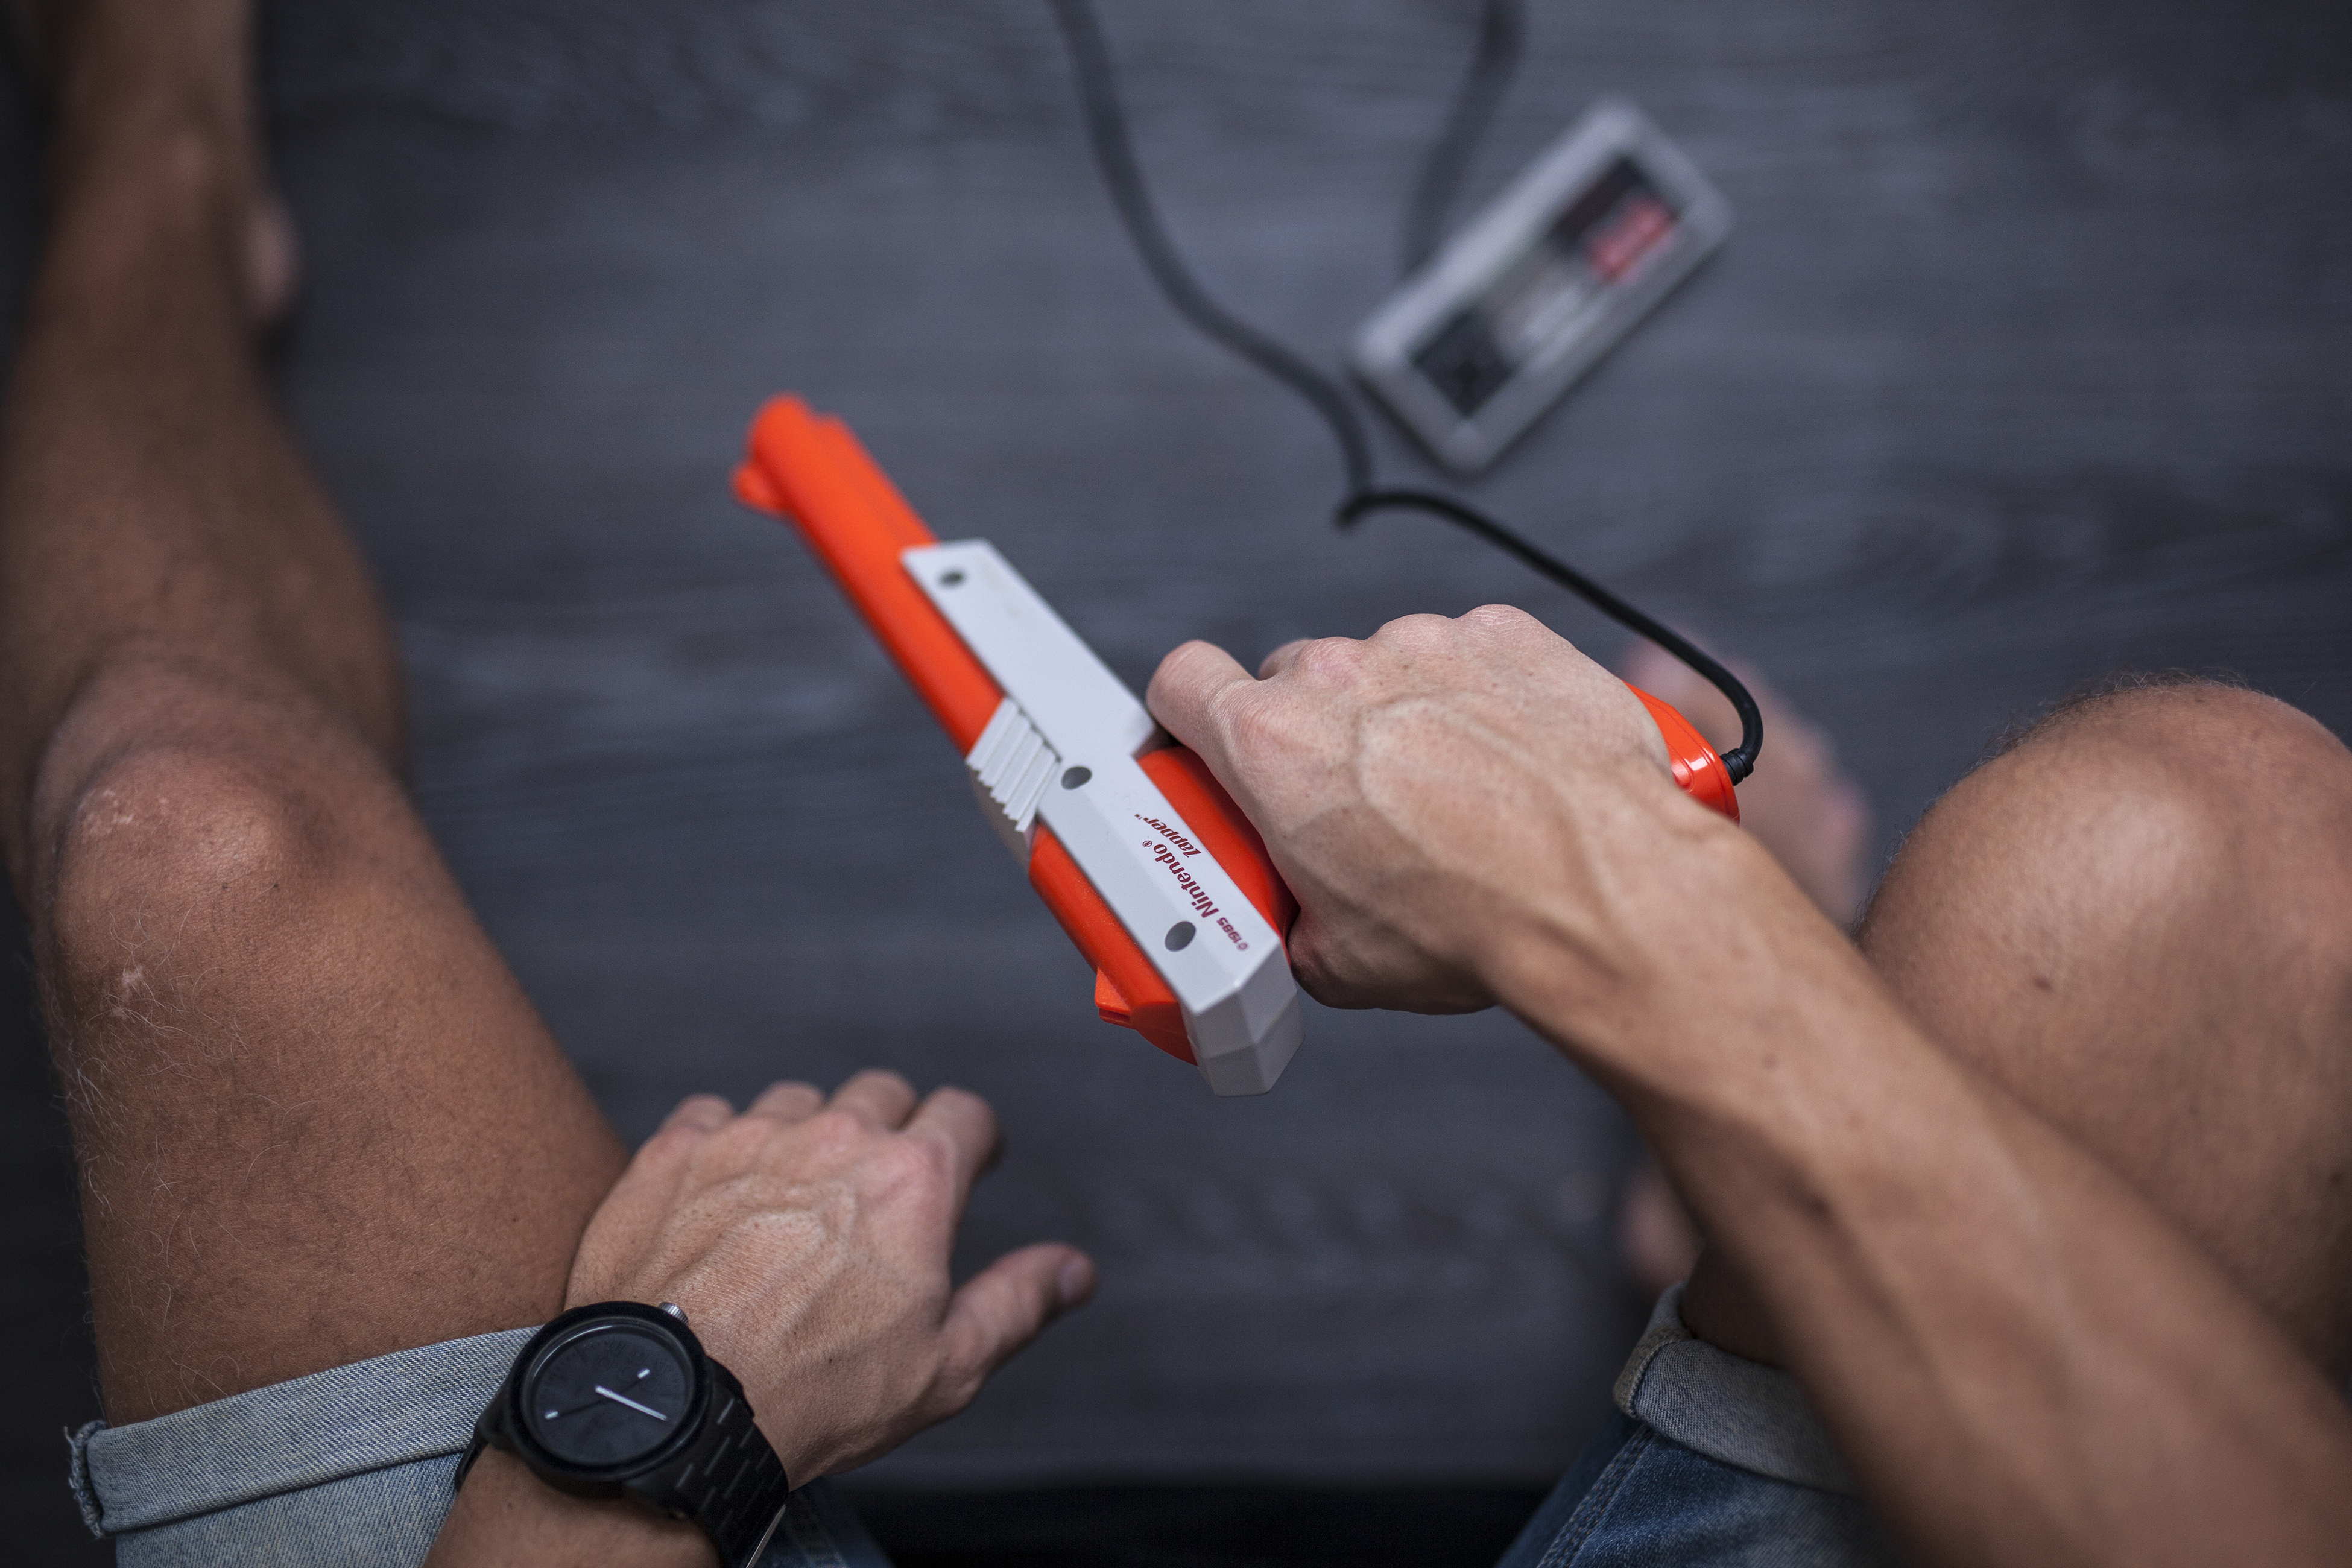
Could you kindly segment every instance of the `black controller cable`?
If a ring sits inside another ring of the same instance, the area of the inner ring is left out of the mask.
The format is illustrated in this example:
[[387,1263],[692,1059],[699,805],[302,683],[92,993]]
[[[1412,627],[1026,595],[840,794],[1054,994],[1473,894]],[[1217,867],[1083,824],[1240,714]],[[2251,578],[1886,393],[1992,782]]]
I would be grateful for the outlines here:
[[[1358,412],[1337,383],[1285,345],[1228,311],[1205,290],[1181,256],[1157,211],[1137,159],[1117,88],[1116,70],[1090,0],[1047,0],[1066,43],[1093,154],[1123,226],[1155,282],[1176,311],[1201,332],[1295,391],[1323,419],[1340,448],[1347,488],[1334,518],[1343,529],[1379,510],[1414,510],[1454,524],[1500,548],[1685,664],[1729,699],[1741,721],[1741,742],[1720,758],[1735,785],[1750,774],[1761,741],[1761,717],[1752,695],[1732,672],[1689,640],[1467,503],[1432,490],[1381,486],[1377,479],[1369,441]],[[1496,12],[1517,7],[1491,0],[1479,50],[1444,137],[1429,160],[1415,202],[1428,204],[1432,232],[1516,57],[1518,28],[1516,14],[1497,26]]]
[[1446,216],[1471,160],[1514,76],[1524,41],[1524,0],[1484,0],[1478,40],[1441,135],[1432,146],[1407,205],[1402,237],[1401,271],[1408,275],[1419,270],[1435,255],[1444,236]]

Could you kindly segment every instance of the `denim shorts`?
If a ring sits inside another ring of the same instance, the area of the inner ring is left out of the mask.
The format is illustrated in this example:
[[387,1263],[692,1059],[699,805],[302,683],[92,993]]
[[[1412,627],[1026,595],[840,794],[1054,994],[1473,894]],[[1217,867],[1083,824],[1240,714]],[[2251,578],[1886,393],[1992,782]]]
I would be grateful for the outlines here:
[[1854,1489],[1832,1445],[1790,1374],[1724,1352],[1694,1338],[1681,1321],[1679,1284],[1663,1297],[1614,1389],[1616,1410],[1507,1553],[1501,1568],[1619,1568],[1668,1563],[1697,1568],[1861,1568],[1895,1562],[1891,1544]]
[[[123,1568],[185,1568],[226,1563],[325,1568],[404,1568],[422,1563],[451,1505],[456,1469],[476,1422],[533,1330],[522,1329],[418,1347],[260,1388],[119,1429],[93,1421],[72,1438],[72,1487],[93,1532],[114,1537]],[[797,1490],[760,1568],[888,1568],[887,1560],[828,1483],[820,1480]]]

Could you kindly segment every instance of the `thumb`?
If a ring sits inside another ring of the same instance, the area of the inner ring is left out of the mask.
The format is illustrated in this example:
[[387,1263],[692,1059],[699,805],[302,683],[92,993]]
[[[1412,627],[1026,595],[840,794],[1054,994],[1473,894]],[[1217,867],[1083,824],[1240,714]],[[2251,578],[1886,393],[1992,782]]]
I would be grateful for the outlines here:
[[1095,1267],[1086,1254],[1065,1245],[1047,1242],[1006,1254],[966,1283],[953,1295],[942,1327],[948,1390],[956,1410],[970,1403],[988,1376],[1040,1332],[1048,1321],[1090,1299],[1097,1282]]

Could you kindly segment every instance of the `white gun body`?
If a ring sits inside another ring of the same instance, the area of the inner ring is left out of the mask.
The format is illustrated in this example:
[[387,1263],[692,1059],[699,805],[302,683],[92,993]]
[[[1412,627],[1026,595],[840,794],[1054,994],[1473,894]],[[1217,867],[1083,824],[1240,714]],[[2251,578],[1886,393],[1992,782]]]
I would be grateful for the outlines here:
[[1303,1014],[1281,939],[1137,762],[1162,736],[1143,705],[988,542],[964,540],[905,549],[899,557],[907,572],[1006,695],[965,761],[975,793],[996,831],[1025,867],[1040,823],[1054,834],[1178,1000],[1196,1062],[1212,1090],[1221,1095],[1254,1095],[1271,1089],[1302,1040]]

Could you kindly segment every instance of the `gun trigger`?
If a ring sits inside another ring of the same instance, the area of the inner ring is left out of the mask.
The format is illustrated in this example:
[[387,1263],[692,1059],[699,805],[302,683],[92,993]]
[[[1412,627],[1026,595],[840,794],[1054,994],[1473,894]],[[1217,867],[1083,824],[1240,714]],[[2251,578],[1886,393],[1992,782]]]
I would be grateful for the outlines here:
[[1096,971],[1095,1005],[1098,1015],[1104,1021],[1122,1027],[1133,1027],[1132,1009],[1125,997],[1113,984],[1107,973]]

